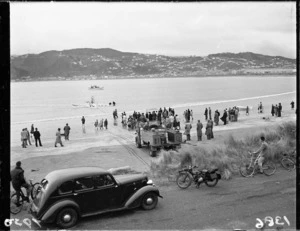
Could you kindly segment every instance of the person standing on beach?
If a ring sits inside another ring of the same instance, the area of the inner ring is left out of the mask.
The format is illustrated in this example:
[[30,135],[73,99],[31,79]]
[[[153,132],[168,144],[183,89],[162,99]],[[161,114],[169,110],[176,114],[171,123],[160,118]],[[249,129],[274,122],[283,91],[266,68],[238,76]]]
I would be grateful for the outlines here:
[[57,130],[56,134],[55,147],[58,147],[56,146],[58,142],[61,146],[62,148],[64,145],[62,143],[60,130],[62,129],[58,128],[58,132]]
[[291,105],[291,109],[294,110],[294,101],[293,101],[289,104]]
[[205,134],[207,135],[207,139],[210,140],[212,138],[214,138],[213,133],[213,122],[210,120],[208,120],[206,128],[206,130]]
[[282,106],[280,102],[278,105],[278,117],[281,117]]
[[191,110],[190,113],[190,118],[193,123],[193,110]]
[[68,122],[64,128],[64,130],[65,140],[69,140],[69,134],[71,129],[69,125],[68,126]]
[[27,148],[27,141],[26,143],[27,135],[27,131],[26,133],[25,128],[23,128],[21,134],[22,148]]
[[95,128],[96,133],[98,130],[98,120],[97,118],[94,124]]
[[272,104],[271,109],[271,113],[273,117],[275,113],[275,108],[273,104]]
[[209,115],[209,120],[211,120],[212,119],[211,114],[211,110],[210,106],[208,111]]
[[32,139],[34,135],[34,124],[32,124],[31,127],[31,132],[30,130],[31,136]]
[[197,133],[198,141],[202,141],[202,131],[203,125],[200,121],[199,119],[197,125],[197,126],[196,130],[197,128]]
[[187,137],[187,141],[188,141],[192,140],[190,138],[190,131],[192,127],[193,126],[189,123],[188,122],[185,126],[185,134]]
[[204,113],[205,117],[206,122],[208,118],[208,109],[206,108]]
[[102,130],[103,128],[103,119],[100,119],[99,122],[99,129]]
[[275,117],[276,116],[278,116],[278,108],[277,103],[274,108]]
[[41,136],[39,130],[38,132],[38,128],[35,128],[34,134],[35,142],[36,147],[38,147],[38,143],[39,141],[39,145],[42,146],[41,142],[40,137]]
[[227,113],[225,109],[223,115],[221,118],[221,119],[224,123],[225,126],[227,122]]
[[82,127],[83,133],[86,133],[85,128],[85,119],[83,115],[81,120],[82,122]]
[[30,139],[30,134],[27,128],[25,128],[26,134],[26,143],[28,141],[29,144],[32,145]]
[[104,121],[104,126],[107,131],[108,127],[107,129],[108,126],[108,122],[106,118]]
[[249,113],[249,107],[247,105],[246,110],[246,114],[248,117]]
[[219,114],[218,110],[216,110],[214,116],[214,121],[216,126],[218,126],[219,122],[219,118],[220,114]]
[[261,101],[260,103],[260,107],[259,105],[260,111],[260,113],[263,113],[263,106]]

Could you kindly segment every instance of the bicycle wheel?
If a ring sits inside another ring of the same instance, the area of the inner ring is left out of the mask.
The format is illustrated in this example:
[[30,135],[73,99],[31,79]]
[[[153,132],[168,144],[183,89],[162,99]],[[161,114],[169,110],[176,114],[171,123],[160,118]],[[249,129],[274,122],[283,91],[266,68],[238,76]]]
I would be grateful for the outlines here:
[[22,210],[23,206],[23,198],[20,194],[20,197],[19,202],[20,206],[17,206],[17,194],[15,193],[13,194],[12,194],[10,202],[10,212],[13,214],[17,214]]
[[273,175],[276,171],[276,167],[274,163],[270,162],[266,162],[268,163],[263,164],[263,171],[265,175],[269,176]]
[[40,189],[41,185],[38,183],[34,183],[36,184],[33,184],[31,191],[31,197],[33,201],[36,197]]
[[192,181],[192,176],[187,172],[183,173],[179,173],[178,178],[177,176],[176,182],[178,186],[179,187],[183,189],[185,189],[189,187],[191,185]]
[[282,157],[281,162],[282,167],[290,171],[294,169],[295,169],[295,164],[291,159],[287,158],[283,158]]
[[244,177],[249,177],[253,175],[254,169],[252,166],[250,167],[249,168],[250,164],[246,163],[242,163],[239,169],[240,174]]

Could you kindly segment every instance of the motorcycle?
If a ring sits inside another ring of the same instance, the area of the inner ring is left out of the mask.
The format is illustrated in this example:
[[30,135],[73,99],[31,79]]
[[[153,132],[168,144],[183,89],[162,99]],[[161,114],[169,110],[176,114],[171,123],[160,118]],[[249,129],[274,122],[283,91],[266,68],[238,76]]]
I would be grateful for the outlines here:
[[199,168],[196,166],[189,166],[179,171],[179,175],[177,177],[176,182],[179,188],[185,189],[188,188],[194,181],[194,183],[198,189],[201,183],[205,183],[208,187],[212,187],[216,186],[216,185],[221,178],[221,175],[217,168],[210,171],[205,169],[203,170],[195,170],[195,168]]

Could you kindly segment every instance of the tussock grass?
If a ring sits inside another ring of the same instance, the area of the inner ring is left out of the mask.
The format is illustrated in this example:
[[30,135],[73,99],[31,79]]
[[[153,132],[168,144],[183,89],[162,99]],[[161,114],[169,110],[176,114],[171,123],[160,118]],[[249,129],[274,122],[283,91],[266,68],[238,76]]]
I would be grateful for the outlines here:
[[177,151],[161,151],[159,158],[153,161],[150,168],[151,174],[157,177],[169,177],[177,173],[179,169],[189,165],[195,165],[202,169],[209,169],[218,168],[221,172],[223,176],[223,179],[229,179],[233,176],[239,174],[239,166],[245,159],[249,159],[248,151],[253,151],[258,149],[260,145],[260,137],[264,135],[269,146],[269,152],[267,159],[278,163],[282,157],[282,153],[286,153],[295,149],[296,145],[296,122],[288,122],[279,125],[260,129],[256,133],[247,135],[248,136],[236,138],[230,135],[222,142],[218,143],[198,144],[196,146],[188,145],[184,145]]

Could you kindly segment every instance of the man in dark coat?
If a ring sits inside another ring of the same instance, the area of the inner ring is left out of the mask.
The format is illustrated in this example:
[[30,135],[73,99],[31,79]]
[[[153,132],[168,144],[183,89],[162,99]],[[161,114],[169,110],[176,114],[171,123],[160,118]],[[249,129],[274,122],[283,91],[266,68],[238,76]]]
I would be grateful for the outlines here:
[[281,117],[282,106],[280,102],[278,105],[278,117]]
[[82,127],[83,133],[86,133],[85,128],[85,119],[83,115],[81,120],[82,122]]
[[108,123],[107,119],[105,119],[104,124],[104,126],[107,130]]
[[21,187],[27,188],[26,189],[27,193],[27,197],[25,198],[29,203],[29,197],[31,188],[29,184],[26,181],[24,175],[24,171],[21,167],[21,163],[19,160],[16,164],[16,166],[10,173],[10,180],[12,181],[12,185],[17,195],[17,201],[16,205],[19,206],[20,206],[19,199],[20,199],[20,195]]
[[223,115],[220,119],[224,122],[224,125],[226,125],[227,121],[227,113],[225,109]]
[[65,140],[69,140],[69,134],[71,129],[69,125],[68,126],[68,122],[64,128]]
[[40,137],[41,136],[39,130],[38,132],[38,128],[35,128],[35,130],[33,134],[35,139],[35,143],[36,147],[38,147],[38,143],[39,141],[39,145],[42,146],[41,142]]
[[205,114],[205,120],[209,119],[208,118],[208,109],[206,107],[205,111],[204,116]]
[[210,106],[208,111],[209,115],[209,120],[212,120],[211,113],[211,109]]
[[197,133],[198,141],[201,141],[202,139],[202,131],[203,125],[200,121],[199,119],[198,121],[197,126],[196,130],[197,128]]
[[292,111],[294,108],[294,101],[293,100],[290,104],[291,106]]
[[275,108],[273,104],[272,104],[271,109],[271,113],[273,117],[275,113]]

